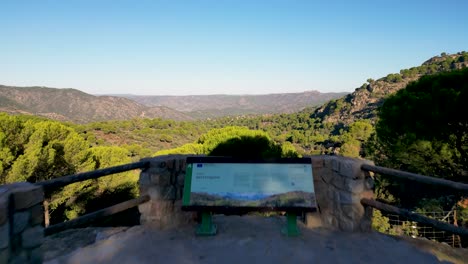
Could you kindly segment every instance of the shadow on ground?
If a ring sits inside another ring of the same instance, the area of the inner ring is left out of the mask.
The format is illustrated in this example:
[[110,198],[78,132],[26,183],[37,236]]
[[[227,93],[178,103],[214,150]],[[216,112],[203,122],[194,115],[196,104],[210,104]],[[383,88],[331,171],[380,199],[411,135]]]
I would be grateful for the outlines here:
[[[452,256],[434,254],[433,247],[446,246],[428,241],[433,246],[422,246],[398,238],[376,233],[347,233],[330,231],[322,228],[308,229],[299,223],[302,235],[294,238],[285,237],[280,231],[285,222],[284,217],[238,216],[215,216],[214,221],[218,226],[218,235],[211,237],[198,237],[194,235],[194,226],[187,226],[179,229],[165,230],[140,226],[117,230],[115,234],[109,237],[113,229],[105,229],[95,232],[100,240],[93,244],[77,249],[72,252],[70,248],[61,253],[50,254],[51,248],[45,247],[47,263],[228,263],[375,263],[438,263],[442,261],[457,262],[457,257],[462,257],[461,262],[468,255]],[[49,239],[49,245],[60,244],[59,237]],[[87,240],[85,233],[92,234],[91,230],[84,229],[82,234]]]

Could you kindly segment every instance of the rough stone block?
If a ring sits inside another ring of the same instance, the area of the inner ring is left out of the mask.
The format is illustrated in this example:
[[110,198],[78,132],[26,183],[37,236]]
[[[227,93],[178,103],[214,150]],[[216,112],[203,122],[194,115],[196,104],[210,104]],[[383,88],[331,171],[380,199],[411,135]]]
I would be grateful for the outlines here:
[[354,221],[347,219],[341,218],[343,219],[339,219],[338,226],[338,227],[340,231],[351,232],[355,231],[355,225]]
[[340,174],[344,176],[345,177],[353,179],[363,178],[363,171],[361,170],[361,166],[362,162],[361,161],[356,159],[345,158],[340,161]]
[[364,214],[364,209],[363,207],[356,204],[352,205],[342,205],[342,210],[344,218],[347,218],[355,221],[359,221],[362,217]]
[[176,196],[176,200],[182,200],[183,196],[183,190],[184,190],[183,186],[177,186],[176,189],[177,194]]
[[37,226],[32,227],[25,230],[22,234],[22,246],[29,249],[31,248],[35,248],[41,245],[43,241],[44,234],[42,226],[37,225]]
[[154,187],[149,188],[147,194],[150,195],[150,199],[154,202],[162,200],[175,200],[175,198],[177,194],[177,190],[178,189],[173,186],[162,187],[158,186],[154,186]]
[[322,212],[320,215],[321,223],[322,223],[324,227],[329,228],[333,228],[332,221],[333,217],[332,215],[325,212]]
[[372,224],[373,208],[371,207],[365,207],[363,208],[364,212],[364,217],[361,218],[360,225],[360,231],[365,232],[371,232],[372,230]]
[[345,178],[341,177],[341,175],[340,175],[335,172],[336,173],[329,173],[333,175],[329,183],[334,187],[340,190],[345,190]]
[[365,179],[364,185],[366,190],[373,190],[375,186],[375,182],[373,178],[369,176],[368,175]]
[[157,162],[156,167],[162,168],[166,168],[167,164],[165,161],[159,161],[161,162]]
[[186,185],[185,184],[185,173],[182,173],[182,172],[178,174],[177,179],[177,185],[182,186]]
[[157,218],[157,219],[161,219],[164,216],[169,216],[173,214],[173,203],[170,201],[156,201],[151,204],[151,215]]
[[352,195],[352,193],[341,191],[343,192],[339,192],[340,207],[343,207],[345,205],[350,205],[354,203]]
[[12,251],[17,251],[15,250],[21,249],[21,234],[16,235],[10,236],[10,246],[9,246]]
[[42,204],[37,204],[30,209],[31,214],[30,221],[30,225],[32,226],[40,224],[42,224],[44,220],[44,209]]
[[151,207],[151,201],[144,203],[138,205],[138,208],[141,215],[146,215],[150,213]]
[[306,213],[305,217],[306,219],[306,226],[309,228],[315,228],[323,226],[322,220],[318,212],[313,212],[315,213]]
[[344,178],[344,186],[343,190],[357,194],[361,193],[364,191],[365,185],[364,180],[360,179],[358,179]]
[[147,186],[151,184],[150,174],[145,170],[145,171],[141,172],[140,174],[139,181],[139,185],[142,186]]
[[166,167],[171,170],[174,169],[174,164],[175,160],[173,159],[166,161]]
[[42,188],[43,187],[38,187],[31,184],[27,187],[14,189],[11,196],[13,200],[15,210],[20,210],[32,207],[33,206],[44,201],[44,192]]
[[33,185],[28,186],[30,187],[19,188],[12,190],[12,194],[11,196],[13,200],[15,210],[20,210],[24,209],[29,208],[35,205],[43,202],[44,198],[44,193],[42,187],[38,187]]
[[323,173],[323,169],[321,168],[316,168],[312,170],[313,181],[315,182],[319,181],[323,181],[323,180],[321,176]]
[[328,190],[325,188],[321,188],[320,189],[321,185],[317,185],[316,188],[315,196],[317,204],[320,208],[324,208],[329,206],[330,201],[328,197]]
[[324,162],[323,157],[319,156],[313,156],[312,158],[311,156],[312,166],[313,170],[315,168],[322,168],[324,166]]
[[24,250],[22,250],[22,251],[17,254],[16,253],[13,257],[13,254],[10,254],[10,260],[9,264],[21,264],[28,263],[28,256],[26,251]]
[[156,174],[154,174],[150,175],[151,183],[153,185],[155,185],[166,186],[170,184],[170,175],[169,171],[165,170],[161,170]]
[[339,172],[340,168],[340,162],[337,158],[333,157],[331,162],[332,166],[332,170],[336,172]]
[[360,198],[363,199],[361,198],[373,199],[374,197],[374,192],[371,190],[366,190],[361,193],[360,194]]
[[3,249],[0,249],[0,263],[8,263],[8,262],[10,255],[10,250],[7,248]]
[[9,244],[10,237],[9,230],[9,223],[7,222],[0,226],[0,249],[8,248]]
[[319,173],[317,173],[320,178],[321,178],[323,182],[327,183],[331,183],[334,177],[335,173],[333,171],[329,170],[323,170]]
[[19,212],[15,212],[13,216],[13,234],[18,234],[22,232],[28,225],[30,217],[30,212],[28,211],[23,211]]
[[43,263],[43,255],[42,251],[40,247],[39,247],[30,251],[28,255],[29,261],[29,263],[36,264],[36,263],[38,264]]
[[329,169],[332,169],[332,162],[334,159],[333,157],[329,156],[319,156],[323,158],[324,166],[325,167]]
[[177,196],[177,188],[173,186],[168,186],[170,187],[166,187],[163,192],[163,199],[166,200],[175,200]]
[[184,172],[185,174],[186,164],[186,158],[184,158],[180,160],[179,166],[179,170],[180,172]]
[[148,189],[147,193],[150,197],[151,201],[155,201],[163,199],[163,188],[159,186],[153,186],[149,188]]
[[150,225],[155,222],[157,221],[154,216],[148,215],[141,215],[140,218],[140,225]]
[[8,201],[7,197],[1,197],[0,200],[0,226],[8,221]]
[[350,178],[356,178],[363,179],[367,176],[369,176],[369,172],[364,172],[361,168],[362,165],[365,164],[373,165],[374,163],[371,161],[352,158],[344,158],[342,161],[340,169],[340,173],[344,176]]
[[324,225],[326,227],[333,230],[339,230],[338,223],[338,221],[334,215],[330,214],[329,215],[325,215],[325,217],[320,217],[322,218],[322,222]]
[[160,217],[159,219],[160,227],[163,228],[173,228],[195,223],[196,219],[196,212],[186,212],[181,210],[182,202],[183,201],[179,200],[174,203],[174,204],[170,206],[172,209],[171,213]]
[[11,189],[6,186],[8,185],[0,185],[0,198],[4,198],[4,197],[8,196],[9,192],[9,189]]
[[147,186],[140,186],[139,189],[140,196],[142,196],[148,194],[148,190],[151,188],[148,184]]

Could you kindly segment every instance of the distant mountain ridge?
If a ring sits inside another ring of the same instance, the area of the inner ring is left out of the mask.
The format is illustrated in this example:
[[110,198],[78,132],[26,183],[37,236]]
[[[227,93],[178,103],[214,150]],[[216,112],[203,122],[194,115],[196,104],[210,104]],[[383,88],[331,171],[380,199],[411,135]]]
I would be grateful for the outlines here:
[[349,93],[323,93],[316,91],[308,91],[299,93],[286,93],[258,95],[198,95],[176,96],[162,96],[124,95],[114,95],[130,99],[147,106],[165,106],[188,114],[194,117],[200,118],[242,115],[247,114],[287,113],[291,113],[299,111],[307,107],[319,106],[332,99],[339,98]]
[[468,52],[463,51],[455,54],[449,54],[443,53],[439,56],[435,56],[425,61],[419,66],[400,70],[400,73],[393,73],[381,78],[377,80],[368,79],[361,87],[355,89],[355,91],[339,99],[329,101],[315,110],[311,117],[316,118],[326,123],[339,124],[348,125],[357,120],[367,119],[371,121],[372,123],[376,121],[378,114],[378,109],[384,102],[387,97],[406,87],[409,83],[417,80],[425,75],[436,74],[440,72],[445,72],[468,67]]
[[97,121],[114,120],[123,120],[138,117],[154,118],[158,117],[166,119],[183,120],[190,120],[192,118],[182,113],[167,107],[148,107],[137,103],[129,99],[111,96],[94,96],[75,89],[59,89],[43,87],[19,87],[0,85],[0,112],[5,112],[13,114],[28,114],[42,116],[52,119],[82,123]]

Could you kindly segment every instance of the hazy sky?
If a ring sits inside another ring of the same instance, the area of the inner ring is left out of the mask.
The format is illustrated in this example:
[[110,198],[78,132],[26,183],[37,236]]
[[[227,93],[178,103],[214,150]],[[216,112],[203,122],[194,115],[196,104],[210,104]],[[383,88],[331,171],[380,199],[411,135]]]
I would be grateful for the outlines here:
[[442,52],[454,53],[468,49],[468,0],[415,1],[411,0],[397,1],[318,1],[274,0],[260,1],[186,0],[148,1],[90,0],[44,1],[0,0],[0,84],[23,86],[33,85],[63,88],[76,88],[92,94],[116,93],[149,94],[256,94],[318,90],[323,92],[338,91],[352,91],[368,78],[376,79],[405,68],[419,65],[427,59]]

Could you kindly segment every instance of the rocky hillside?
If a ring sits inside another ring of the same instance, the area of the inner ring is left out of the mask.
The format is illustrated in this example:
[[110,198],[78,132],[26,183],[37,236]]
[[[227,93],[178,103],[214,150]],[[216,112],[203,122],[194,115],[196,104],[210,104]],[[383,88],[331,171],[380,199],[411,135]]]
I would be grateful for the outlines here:
[[368,119],[375,123],[378,107],[382,105],[386,97],[405,87],[409,83],[418,79],[422,76],[462,68],[468,66],[468,52],[460,52],[452,55],[443,53],[426,61],[420,66],[402,70],[398,73],[391,74],[377,80],[368,79],[362,86],[358,88],[352,93],[342,98],[328,102],[316,110],[312,116],[320,119],[324,122],[329,122],[336,125],[341,123],[347,125],[359,119]]
[[49,118],[64,121],[70,121],[78,123],[84,123],[94,121],[130,119],[136,117],[141,117],[154,118],[159,117],[167,119],[182,120],[192,119],[190,117],[182,113],[167,107],[148,107],[125,98],[109,96],[95,96],[73,89],[58,89],[42,87],[16,87],[0,85],[0,111],[15,114],[19,113],[43,116]]
[[300,93],[266,94],[267,95],[205,95],[183,96],[151,96],[129,95],[118,95],[131,99],[148,106],[164,106],[178,110],[199,118],[227,116],[249,114],[282,113],[291,113],[299,111],[306,107],[318,106],[332,99],[339,98],[348,93],[321,93],[317,91],[307,91]]

